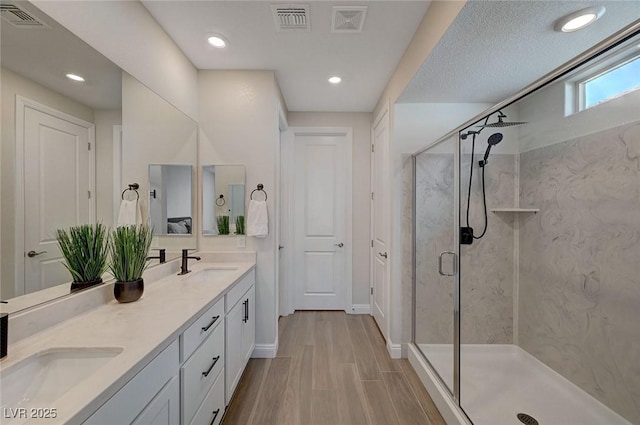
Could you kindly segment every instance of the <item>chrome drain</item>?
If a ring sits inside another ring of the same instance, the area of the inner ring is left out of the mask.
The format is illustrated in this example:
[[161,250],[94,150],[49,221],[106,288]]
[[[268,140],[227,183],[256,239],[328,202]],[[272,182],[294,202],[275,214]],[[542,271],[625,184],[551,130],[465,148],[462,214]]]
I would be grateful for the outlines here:
[[529,415],[524,413],[518,413],[517,416],[518,420],[520,420],[523,424],[528,425],[539,425],[538,421],[536,419]]

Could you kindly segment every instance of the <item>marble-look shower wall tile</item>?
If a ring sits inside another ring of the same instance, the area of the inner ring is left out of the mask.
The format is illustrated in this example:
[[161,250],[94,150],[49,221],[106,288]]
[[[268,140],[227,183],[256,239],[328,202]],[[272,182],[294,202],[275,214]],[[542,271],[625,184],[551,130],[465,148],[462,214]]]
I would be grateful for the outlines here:
[[530,216],[520,226],[520,249],[519,343],[522,347],[633,423],[640,422],[640,125],[636,123],[605,131],[521,154],[520,196],[522,204],[540,208],[540,213]]
[[[461,245],[460,260],[461,296],[461,344],[508,344],[513,342],[514,244],[514,213],[491,213],[490,208],[511,207],[515,206],[515,155],[492,154],[485,168],[485,182],[488,226],[484,236],[469,245]],[[482,169],[477,165],[483,156],[475,155],[469,215],[469,224],[474,230],[474,235],[480,236],[485,224],[482,191]],[[466,214],[469,179],[469,154],[461,157],[461,222],[466,226]]]
[[453,296],[454,278],[439,276],[437,262],[439,252],[453,249],[454,213],[454,161],[453,154],[433,154],[425,153],[417,157],[416,180],[416,328],[416,342],[420,344],[451,344],[453,340]]
[[403,343],[411,341],[412,336],[411,332],[412,328],[412,311],[410,307],[413,300],[412,279],[413,275],[412,252],[413,214],[412,216],[413,188],[412,161],[408,160],[403,163],[401,171],[402,184],[401,203],[401,235],[402,247],[401,284],[402,308],[401,337]]

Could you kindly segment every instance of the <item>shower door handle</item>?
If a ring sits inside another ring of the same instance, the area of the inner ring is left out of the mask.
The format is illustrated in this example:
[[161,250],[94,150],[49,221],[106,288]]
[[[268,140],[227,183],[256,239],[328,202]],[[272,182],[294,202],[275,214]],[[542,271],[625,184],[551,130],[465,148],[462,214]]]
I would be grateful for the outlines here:
[[[458,258],[455,252],[451,251],[444,251],[440,253],[438,260],[438,270],[440,275],[444,276],[451,277],[456,275],[458,270]],[[446,254],[452,255],[453,259],[453,270],[451,274],[443,272],[442,266],[442,262],[443,256]]]

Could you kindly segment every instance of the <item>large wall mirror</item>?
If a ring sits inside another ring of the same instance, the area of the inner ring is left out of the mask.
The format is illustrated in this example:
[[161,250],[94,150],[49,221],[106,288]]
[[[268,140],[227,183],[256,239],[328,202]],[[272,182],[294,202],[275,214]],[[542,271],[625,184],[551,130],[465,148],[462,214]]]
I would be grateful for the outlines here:
[[203,235],[217,235],[221,236],[230,235],[244,235],[245,199],[245,165],[204,165],[202,169],[202,199]]
[[[1,126],[0,223],[1,248],[0,265],[0,298],[10,302],[0,307],[4,311],[14,312],[69,293],[71,277],[60,261],[61,256],[54,235],[56,229],[86,223],[103,222],[108,228],[116,225],[122,192],[130,184],[138,182],[142,217],[148,216],[148,164],[196,164],[197,124],[37,8],[28,2],[14,2],[16,6],[44,25],[21,29],[2,19],[0,38]],[[168,248],[167,257],[179,255],[179,248],[196,248],[195,238],[186,238],[174,246],[160,235],[154,238],[154,248]],[[73,73],[84,78],[84,82],[72,80],[65,75]],[[34,142],[34,133],[47,136]]]

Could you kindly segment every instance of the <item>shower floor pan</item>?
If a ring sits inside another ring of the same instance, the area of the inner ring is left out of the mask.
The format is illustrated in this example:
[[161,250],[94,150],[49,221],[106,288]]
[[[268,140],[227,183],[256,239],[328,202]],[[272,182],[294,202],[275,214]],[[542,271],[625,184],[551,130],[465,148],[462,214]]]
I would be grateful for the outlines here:
[[[461,345],[461,405],[475,425],[509,425],[520,424],[516,414],[525,413],[536,419],[540,425],[631,425],[631,423],[516,345],[474,345]],[[419,348],[426,356],[449,388],[453,388],[453,370],[452,345],[418,344]]]

